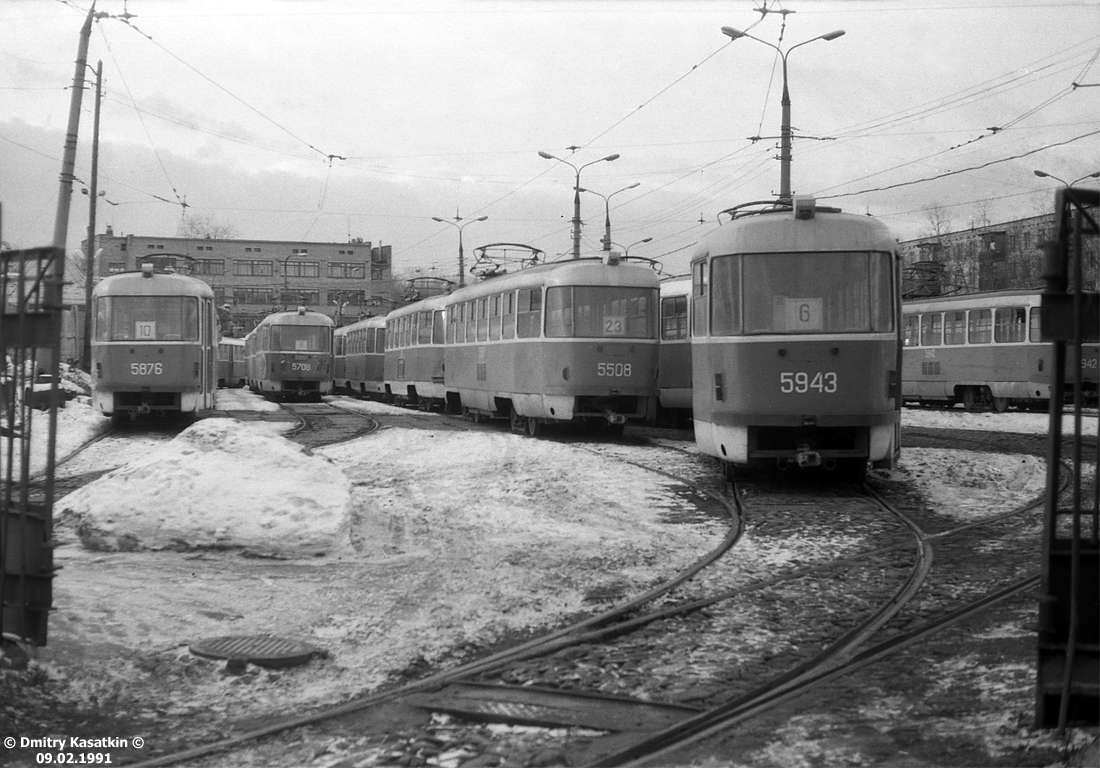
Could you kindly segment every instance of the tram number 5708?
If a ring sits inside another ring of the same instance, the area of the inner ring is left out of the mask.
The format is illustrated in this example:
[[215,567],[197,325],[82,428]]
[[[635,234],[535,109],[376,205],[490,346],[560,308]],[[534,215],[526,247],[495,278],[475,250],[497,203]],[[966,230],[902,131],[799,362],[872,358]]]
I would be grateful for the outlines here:
[[812,391],[820,393],[837,393],[837,374],[833,372],[818,372],[812,375],[806,372],[780,372],[780,391],[785,394],[794,393],[803,394]]

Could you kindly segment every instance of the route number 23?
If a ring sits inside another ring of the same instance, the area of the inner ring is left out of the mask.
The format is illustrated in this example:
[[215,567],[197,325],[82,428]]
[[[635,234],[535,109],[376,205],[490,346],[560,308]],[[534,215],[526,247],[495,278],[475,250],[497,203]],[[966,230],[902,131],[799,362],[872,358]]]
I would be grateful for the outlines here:
[[802,394],[812,391],[820,393],[835,393],[837,389],[837,374],[833,372],[818,372],[812,376],[806,372],[780,372],[780,391],[785,394],[794,393]]

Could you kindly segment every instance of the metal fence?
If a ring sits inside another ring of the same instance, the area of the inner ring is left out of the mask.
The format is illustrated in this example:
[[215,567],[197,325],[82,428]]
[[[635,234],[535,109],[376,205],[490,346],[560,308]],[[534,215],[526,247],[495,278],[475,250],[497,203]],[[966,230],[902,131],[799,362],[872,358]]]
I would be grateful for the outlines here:
[[38,645],[46,645],[48,613],[52,604],[53,550],[52,532],[53,488],[58,407],[64,250],[52,247],[0,253],[0,295],[4,304],[0,322],[0,349],[5,354],[0,374],[0,580],[0,637],[12,637]]

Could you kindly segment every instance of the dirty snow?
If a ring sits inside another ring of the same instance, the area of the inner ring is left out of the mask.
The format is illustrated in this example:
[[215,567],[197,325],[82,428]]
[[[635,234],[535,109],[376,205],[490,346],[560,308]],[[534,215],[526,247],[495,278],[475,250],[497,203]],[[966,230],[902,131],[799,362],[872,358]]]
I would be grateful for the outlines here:
[[[35,652],[39,668],[89,702],[109,690],[180,714],[204,711],[264,712],[274,699],[286,706],[337,701],[375,688],[413,663],[454,660],[457,649],[549,625],[592,607],[585,596],[606,584],[634,583],[639,591],[693,560],[722,536],[721,524],[663,525],[668,505],[678,503],[666,478],[579,448],[497,432],[391,428],[307,455],[269,425],[213,419],[199,422],[149,456],[139,457],[59,502],[69,542],[59,550],[50,646]],[[899,470],[964,520],[977,513],[976,496],[988,515],[990,494],[1009,507],[1042,490],[1044,468],[1038,460],[955,451],[908,449]],[[266,633],[295,637],[327,649],[329,659],[277,674],[260,672],[246,686],[217,672],[211,663],[190,657],[186,642],[208,636]],[[1045,433],[1045,414],[991,414],[906,410],[906,425]],[[59,456],[69,452],[107,425],[80,397],[59,414]],[[241,390],[219,393],[219,407],[232,410],[268,408],[266,401]],[[297,556],[325,551],[326,557],[281,561],[242,559],[220,550],[232,548]],[[381,421],[401,409],[341,399],[341,404],[371,412]],[[772,748],[794,761],[798,739],[792,730]],[[82,522],[98,533],[79,544],[72,531]],[[161,551],[112,551],[122,541]],[[821,542],[828,549],[853,547],[855,541]],[[778,553],[756,552],[770,563]]]

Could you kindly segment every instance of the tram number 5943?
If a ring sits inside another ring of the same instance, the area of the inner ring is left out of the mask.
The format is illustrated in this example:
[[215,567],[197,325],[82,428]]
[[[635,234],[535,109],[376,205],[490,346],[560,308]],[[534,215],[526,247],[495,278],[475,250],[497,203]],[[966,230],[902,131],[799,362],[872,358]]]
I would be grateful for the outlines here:
[[780,391],[785,394],[794,393],[802,394],[812,391],[820,393],[835,393],[837,389],[837,374],[833,372],[818,372],[812,375],[806,372],[780,372]]

